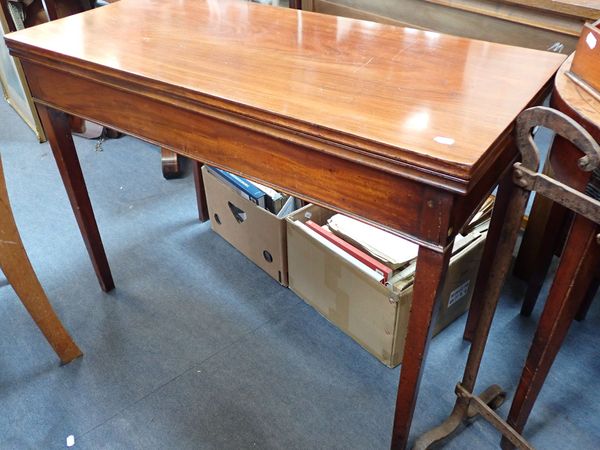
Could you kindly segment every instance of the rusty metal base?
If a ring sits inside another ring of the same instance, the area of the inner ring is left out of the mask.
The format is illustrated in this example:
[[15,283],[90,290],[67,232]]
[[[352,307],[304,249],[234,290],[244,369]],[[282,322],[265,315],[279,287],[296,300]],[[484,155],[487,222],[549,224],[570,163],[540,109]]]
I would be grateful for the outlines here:
[[442,424],[419,437],[413,446],[413,450],[425,450],[434,444],[446,439],[458,431],[462,431],[463,425],[481,416],[491,424],[507,438],[516,448],[524,450],[534,450],[532,446],[516,431],[494,411],[503,404],[506,394],[499,385],[491,385],[478,396],[472,394],[459,383],[455,387],[455,392],[458,398],[452,413]]
[[[464,389],[459,382],[454,390],[458,398],[451,414],[442,424],[419,437],[413,446],[413,450],[425,450],[435,443],[445,439],[461,429],[463,425],[472,420],[476,419],[480,413],[476,405],[469,400],[468,396],[463,395]],[[505,399],[506,394],[499,385],[490,385],[479,397],[472,396],[470,397],[477,398],[491,410],[495,409],[502,405]]]

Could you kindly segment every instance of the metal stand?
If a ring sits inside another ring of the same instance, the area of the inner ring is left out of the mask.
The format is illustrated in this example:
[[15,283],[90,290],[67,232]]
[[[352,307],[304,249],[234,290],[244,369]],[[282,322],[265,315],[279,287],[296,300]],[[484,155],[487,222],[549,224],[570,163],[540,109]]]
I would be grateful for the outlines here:
[[[427,449],[431,445],[447,438],[460,429],[466,421],[482,416],[504,435],[517,449],[532,449],[525,439],[494,411],[505,400],[505,394],[498,385],[491,386],[478,396],[473,393],[482,358],[501,289],[509,269],[521,222],[531,191],[535,191],[595,222],[600,223],[600,202],[539,172],[539,153],[533,141],[531,130],[538,125],[551,129],[578,147],[585,154],[577,163],[582,170],[591,171],[600,166],[600,148],[588,132],[568,116],[551,108],[535,107],[524,111],[517,120],[516,141],[523,161],[513,165],[513,183],[502,183],[498,191],[497,204],[507,204],[506,208],[494,208],[491,227],[502,227],[489,278],[483,293],[483,305],[469,353],[462,381],[456,387],[457,400],[450,416],[442,424],[419,437],[413,448],[417,450]],[[507,215],[504,219],[500,216],[506,211]]]

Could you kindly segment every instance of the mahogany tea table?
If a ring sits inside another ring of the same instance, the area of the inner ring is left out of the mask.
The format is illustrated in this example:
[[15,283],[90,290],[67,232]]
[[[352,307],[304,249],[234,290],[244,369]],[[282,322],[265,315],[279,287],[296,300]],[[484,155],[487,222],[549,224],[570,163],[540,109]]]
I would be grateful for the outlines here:
[[[565,56],[358,20],[236,1],[178,0],[124,1],[7,35],[6,42],[12,54],[20,59],[91,259],[103,290],[115,287],[69,129],[66,113],[83,117],[180,153],[192,159],[228,170],[323,206],[380,225],[420,245],[414,291],[398,391],[391,447],[406,448],[438,295],[443,282],[454,238],[517,158],[513,132],[515,118],[524,108],[541,102]],[[498,232],[505,206],[500,197],[490,235]],[[485,253],[493,255],[496,241],[489,238]]]

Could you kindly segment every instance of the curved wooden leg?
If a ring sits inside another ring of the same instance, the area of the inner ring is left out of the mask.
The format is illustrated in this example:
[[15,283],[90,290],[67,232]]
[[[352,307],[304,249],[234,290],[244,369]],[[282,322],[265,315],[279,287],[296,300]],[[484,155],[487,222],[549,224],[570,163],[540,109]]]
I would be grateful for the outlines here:
[[171,150],[161,147],[161,155],[162,171],[164,179],[172,179],[180,177],[182,174],[182,170],[180,162],[179,155]]
[[[599,226],[578,215],[572,225],[566,245],[535,334],[509,414],[507,421],[517,432],[522,432],[539,393],[553,362],[590,286],[600,267],[600,247],[596,241]],[[502,439],[502,449],[513,448],[508,440]]]
[[449,245],[444,252],[438,252],[420,246],[418,255],[413,294],[413,304],[411,308],[403,355],[393,428],[391,449],[402,449],[406,448],[421,377],[423,364],[425,360],[437,303],[437,298],[442,288],[451,252],[451,245]]
[[103,291],[108,292],[114,288],[114,283],[108,262],[97,225],[72,137],[69,123],[68,114],[37,104],[37,109],[53,153],[66,190],[88,252],[90,256],[98,279]]
[[61,360],[65,364],[82,355],[82,353],[63,326],[49,302],[46,295],[37,278],[28,258],[19,235],[9,202],[3,175],[2,168],[0,163],[0,267],[27,310]]
[[207,203],[205,190],[203,181],[202,170],[203,163],[196,161],[192,161],[193,167],[194,179],[198,209],[199,217],[200,222],[205,222],[209,220],[209,216]]

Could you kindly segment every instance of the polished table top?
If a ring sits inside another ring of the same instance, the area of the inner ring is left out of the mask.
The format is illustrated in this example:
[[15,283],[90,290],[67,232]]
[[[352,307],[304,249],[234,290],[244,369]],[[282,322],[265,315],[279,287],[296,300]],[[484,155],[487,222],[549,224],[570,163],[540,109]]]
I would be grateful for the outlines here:
[[125,78],[134,90],[138,84],[240,115],[339,144],[357,159],[373,166],[383,162],[399,174],[408,167],[426,182],[466,193],[493,161],[495,143],[509,132],[515,118],[536,96],[565,58],[561,55],[350,19],[264,6],[240,1],[180,0],[176,1],[123,0],[115,4],[8,35],[7,42],[13,51],[42,56],[46,62],[51,60]]
[[[507,172],[517,154],[511,131],[515,117],[527,106],[542,101],[564,56],[354,20],[226,0],[124,0],[112,5],[8,35],[7,43],[12,55],[19,57],[102,289],[110,291],[114,284],[70,131],[68,113],[87,118],[177,151],[199,162],[213,164],[272,185],[308,201],[382,225],[420,245],[403,356],[392,435],[393,448],[406,448],[432,322],[450,258],[453,238],[502,177],[504,187],[511,185]],[[501,188],[484,253],[491,261],[507,205]],[[486,293],[487,273],[477,280],[475,289]]]

